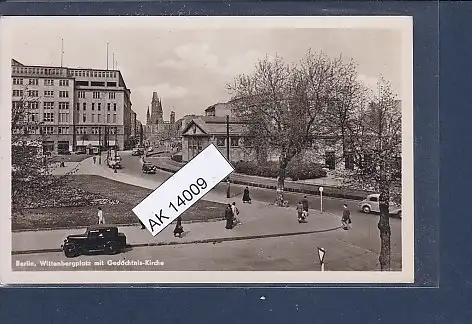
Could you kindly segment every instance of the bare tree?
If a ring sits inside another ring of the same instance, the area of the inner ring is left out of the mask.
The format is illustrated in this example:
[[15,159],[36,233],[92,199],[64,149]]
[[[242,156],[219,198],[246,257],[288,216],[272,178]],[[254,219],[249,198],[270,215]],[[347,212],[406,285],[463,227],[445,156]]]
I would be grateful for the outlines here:
[[390,270],[390,237],[391,233],[389,219],[390,212],[389,207],[391,202],[401,202],[401,141],[402,137],[401,120],[401,103],[393,92],[389,83],[382,78],[379,82],[377,91],[373,99],[367,107],[359,107],[348,125],[348,137],[349,147],[355,154],[355,170],[345,173],[345,182],[350,186],[379,193],[380,217],[378,227],[380,232],[381,244],[379,259],[381,270]]
[[11,187],[12,211],[18,211],[36,201],[50,199],[52,191],[63,183],[64,177],[53,176],[52,172],[57,166],[57,162],[43,154],[42,142],[47,139],[48,135],[43,130],[43,122],[40,122],[39,109],[39,101],[37,97],[30,96],[28,88],[24,86],[19,100],[12,102],[11,133],[11,166],[12,170]]
[[232,97],[234,110],[239,117],[250,121],[246,136],[248,142],[260,152],[267,150],[278,155],[279,171],[277,185],[277,204],[281,205],[283,201],[284,184],[287,166],[293,157],[299,154],[312,145],[313,138],[327,134],[326,111],[335,77],[343,63],[338,59],[331,59],[323,53],[314,54],[309,50],[299,65],[287,65],[279,55],[272,60],[267,57],[256,64],[255,71],[251,74],[238,76],[228,88]]

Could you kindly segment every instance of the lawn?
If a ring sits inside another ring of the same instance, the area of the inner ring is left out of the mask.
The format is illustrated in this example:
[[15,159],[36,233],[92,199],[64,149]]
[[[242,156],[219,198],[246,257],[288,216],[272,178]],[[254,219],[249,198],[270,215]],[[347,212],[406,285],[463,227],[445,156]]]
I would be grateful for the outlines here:
[[[69,177],[68,183],[55,198],[45,202],[38,203],[30,208],[23,210],[22,214],[15,213],[12,218],[12,230],[22,230],[48,228],[62,228],[82,226],[88,226],[97,222],[97,207],[102,206],[106,223],[111,224],[133,224],[138,223],[138,219],[132,211],[133,207],[150,194],[151,190],[115,181],[98,176],[88,175],[75,175]],[[223,218],[225,208],[224,204],[200,200],[182,214],[183,221],[198,221],[203,222]]]

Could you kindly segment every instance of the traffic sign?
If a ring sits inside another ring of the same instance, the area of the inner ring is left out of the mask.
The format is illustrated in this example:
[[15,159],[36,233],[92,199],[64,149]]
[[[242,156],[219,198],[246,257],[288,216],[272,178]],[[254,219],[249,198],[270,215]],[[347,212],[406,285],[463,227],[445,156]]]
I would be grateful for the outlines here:
[[322,263],[323,265],[325,253],[325,249],[323,248],[318,247],[318,254],[321,265]]
[[211,144],[189,162],[136,206],[133,209],[133,211],[154,237],[174,220],[194,204],[225,178],[235,170],[215,146]]
[[321,185],[319,188],[320,193],[321,191],[322,193],[324,189]]

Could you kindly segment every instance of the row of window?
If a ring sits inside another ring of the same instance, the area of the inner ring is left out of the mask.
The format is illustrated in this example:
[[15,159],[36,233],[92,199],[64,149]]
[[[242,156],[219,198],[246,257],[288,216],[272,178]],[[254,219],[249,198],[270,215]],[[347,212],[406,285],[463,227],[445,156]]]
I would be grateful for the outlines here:
[[[72,127],[64,126],[57,126],[59,127],[51,126],[27,126],[26,131],[30,134],[35,134],[39,135],[41,134],[54,135],[56,134],[61,135],[65,135],[72,134]],[[92,135],[104,135],[106,131],[102,128],[100,131],[100,127],[91,127],[90,129]],[[83,135],[88,135],[89,127],[76,127],[76,134]],[[117,127],[112,127],[108,128],[107,127],[107,131],[110,135],[114,135],[117,131]]]
[[[114,115],[108,114],[106,116],[106,123],[116,123],[117,121],[117,114],[112,114]],[[91,118],[90,122],[95,123],[95,122],[100,123],[102,122],[101,114],[96,114],[98,115],[92,114],[91,113]],[[85,114],[83,114],[82,118],[82,122],[86,123],[87,121],[87,115]]]
[[[95,109],[95,105],[97,104],[97,111],[101,111],[102,103],[99,102],[99,103],[91,103],[91,110],[94,111]],[[87,109],[87,103],[83,101],[82,106],[83,111],[86,111]],[[107,103],[107,111],[111,111],[111,103]],[[117,111],[117,103],[113,103],[113,111]],[[77,112],[78,111],[80,111],[80,103],[76,103]]]
[[[35,101],[30,101],[32,102],[26,102],[27,108],[31,110],[39,109],[39,102]],[[43,102],[43,109],[48,110],[50,110],[55,108],[55,102]],[[68,110],[70,107],[70,103],[68,102],[59,102],[58,104],[59,110]],[[13,109],[20,109],[22,104],[24,104],[20,101],[13,101],[12,104]]]
[[65,69],[61,68],[51,68],[31,67],[20,67],[16,66],[12,68],[12,72],[15,73],[24,74],[35,75],[49,75],[60,76],[65,74],[63,73]]
[[[37,86],[39,85],[39,79],[35,78],[26,79],[28,80],[28,85],[32,85]],[[44,86],[54,86],[56,80],[52,79],[44,79]],[[24,85],[24,79],[22,78],[13,78],[13,84],[16,85]],[[59,81],[59,86],[69,86],[69,80],[65,80],[61,79],[57,81]]]
[[[26,94],[27,94],[28,97],[39,97],[39,91],[37,90],[27,90]],[[13,90],[13,94],[12,92],[13,97],[22,97],[24,93],[24,91],[22,90]],[[69,91],[59,91],[59,98],[69,98]],[[44,91],[44,97],[54,97],[54,91]]]
[[[89,130],[89,127],[76,127],[76,134],[84,135],[89,134],[88,131],[91,130],[91,134],[94,135],[103,135],[105,134],[105,130],[104,128],[100,129],[100,127],[91,127]],[[107,127],[107,132],[110,134],[116,134],[117,130],[117,127],[109,127],[108,129]]]
[[[93,91],[92,94],[92,98],[95,99],[101,99],[102,95],[102,92],[98,91]],[[78,91],[77,93],[77,97],[80,98],[86,98],[86,91]],[[108,92],[108,99],[116,99],[116,93],[114,92]]]
[[[230,139],[230,143],[231,147],[237,147],[239,146],[240,138],[238,137],[231,137]],[[217,146],[222,147],[226,146],[226,138],[222,137],[218,137],[217,140]]]
[[117,76],[117,72],[109,71],[94,71],[86,70],[82,71],[78,70],[69,70],[69,74],[72,76],[79,77],[87,77],[112,78],[116,78]]

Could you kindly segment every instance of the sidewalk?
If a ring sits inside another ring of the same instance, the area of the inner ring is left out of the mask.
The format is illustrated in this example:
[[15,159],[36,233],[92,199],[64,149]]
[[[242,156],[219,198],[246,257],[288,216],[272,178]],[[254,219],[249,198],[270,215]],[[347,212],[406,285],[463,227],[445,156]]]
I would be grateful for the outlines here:
[[[340,182],[335,179],[325,178],[323,179],[316,179],[295,181],[285,180],[285,191],[292,192],[304,193],[312,195],[319,195],[319,187],[323,186],[324,190],[322,195],[329,197],[357,200],[363,200],[371,192],[342,188]],[[277,180],[275,179],[236,173],[231,174],[231,183],[254,187],[257,187],[276,190],[277,184]],[[168,159],[157,159],[152,161],[157,167],[163,171],[175,173],[185,164]]]
[[[307,223],[302,224],[298,223],[295,209],[277,207],[262,203],[242,204],[238,206],[240,212],[238,216],[242,223],[231,230],[225,229],[225,221],[183,224],[185,232],[183,238],[176,238],[172,235],[175,224],[171,224],[154,238],[147,230],[141,230],[140,226],[123,226],[118,229],[127,236],[127,243],[134,247],[141,246],[166,245],[196,243],[216,242],[229,240],[250,239],[267,236],[281,236],[314,233],[338,230],[340,223],[339,217],[326,212],[322,213],[315,211],[311,211]],[[83,233],[86,228],[80,229],[12,232],[12,254],[19,254],[46,252],[59,251],[60,247],[67,235]]]

